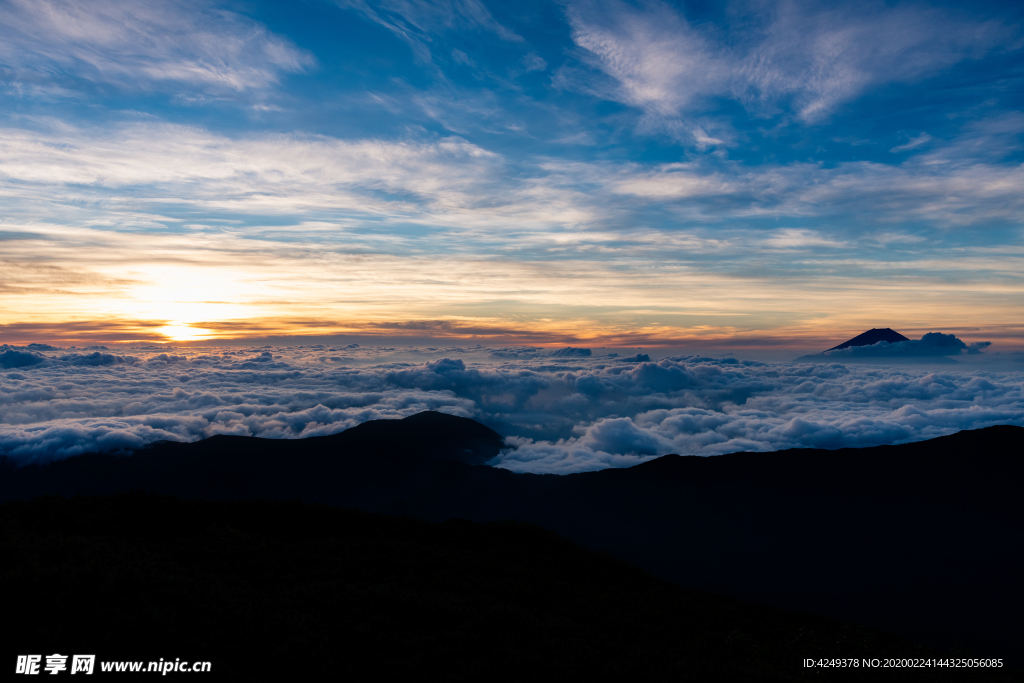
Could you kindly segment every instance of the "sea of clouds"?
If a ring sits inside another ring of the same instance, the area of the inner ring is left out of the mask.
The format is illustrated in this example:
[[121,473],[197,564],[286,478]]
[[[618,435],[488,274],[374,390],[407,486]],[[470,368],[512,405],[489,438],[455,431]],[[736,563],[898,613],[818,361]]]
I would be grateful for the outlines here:
[[505,435],[507,447],[491,464],[519,472],[573,472],[632,465],[666,453],[711,455],[737,451],[766,451],[797,447],[841,448],[907,442],[995,424],[1024,425],[1024,363],[1017,361],[998,367],[955,365],[948,368],[849,364],[825,355],[807,362],[763,363],[727,357],[624,355],[580,349],[453,347],[392,348],[326,345],[249,348],[177,348],[157,347],[60,349],[35,344],[28,347],[0,346],[0,453],[21,462],[46,461],[92,451],[127,451],[161,440],[192,441],[220,433],[291,439],[336,433],[370,419],[403,417],[428,409],[479,419]]

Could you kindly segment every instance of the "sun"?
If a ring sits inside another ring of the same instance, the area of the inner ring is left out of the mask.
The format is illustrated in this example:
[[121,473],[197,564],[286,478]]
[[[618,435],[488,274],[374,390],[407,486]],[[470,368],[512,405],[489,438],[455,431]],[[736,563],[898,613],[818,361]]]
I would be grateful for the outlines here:
[[197,341],[207,339],[213,335],[213,331],[208,329],[193,327],[185,323],[180,323],[174,322],[170,324],[159,328],[155,331],[172,341]]

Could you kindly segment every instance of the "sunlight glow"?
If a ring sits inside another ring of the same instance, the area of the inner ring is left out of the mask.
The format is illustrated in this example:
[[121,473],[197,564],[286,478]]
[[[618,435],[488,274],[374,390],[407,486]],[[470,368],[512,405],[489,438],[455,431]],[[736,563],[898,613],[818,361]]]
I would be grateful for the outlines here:
[[213,338],[215,335],[213,330],[192,327],[187,324],[179,323],[174,323],[157,329],[156,332],[163,335],[170,341],[198,341]]

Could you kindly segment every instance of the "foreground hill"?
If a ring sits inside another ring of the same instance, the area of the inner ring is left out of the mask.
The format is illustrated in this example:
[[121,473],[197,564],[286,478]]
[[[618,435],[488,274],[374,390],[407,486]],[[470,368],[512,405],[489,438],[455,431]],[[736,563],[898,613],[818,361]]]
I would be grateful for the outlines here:
[[805,658],[927,658],[949,656],[873,630],[812,616],[752,605],[675,586],[610,557],[588,551],[537,527],[507,522],[479,525],[459,519],[437,524],[328,507],[269,501],[217,503],[140,494],[66,499],[52,497],[0,505],[0,572],[5,590],[5,614],[17,624],[4,639],[9,653],[97,653],[99,661],[177,659],[212,662],[210,680],[494,680],[813,681],[817,680],[1024,681],[1024,676],[1004,669],[807,669]]
[[[290,441],[221,436],[190,444],[164,443],[127,457],[92,454],[41,466],[0,465],[0,499],[29,499],[40,494],[100,494],[136,490],[215,500],[295,499],[436,521],[459,518],[480,522],[515,520],[537,524],[591,549],[605,551],[678,584],[789,609],[807,611],[883,629],[940,648],[964,646],[978,656],[1003,658],[1024,669],[1024,632],[1018,615],[1024,612],[1024,501],[1019,493],[1024,477],[1024,428],[993,427],[906,445],[830,451],[812,449],[706,457],[665,456],[633,468],[562,476],[518,474],[461,461],[477,462],[495,448],[495,441],[473,421],[429,412],[413,419],[388,421],[328,437]],[[432,443],[446,442],[448,459]],[[363,440],[359,430],[376,436]]]

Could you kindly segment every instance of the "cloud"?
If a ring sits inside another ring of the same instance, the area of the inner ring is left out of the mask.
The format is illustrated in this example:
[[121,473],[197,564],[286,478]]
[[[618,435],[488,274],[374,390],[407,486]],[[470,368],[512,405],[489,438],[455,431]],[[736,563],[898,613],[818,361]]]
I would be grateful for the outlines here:
[[5,369],[26,367],[38,364],[44,361],[45,357],[38,353],[30,351],[0,347],[4,349],[0,353],[0,367]]
[[797,113],[804,120],[813,121],[827,116],[839,106],[873,87],[888,83],[920,80],[961,61],[979,57],[1011,37],[1007,28],[994,21],[980,21],[940,9],[905,4],[892,6],[803,2],[776,5],[761,33],[762,38],[754,40],[739,69],[761,101],[791,96]]
[[[806,162],[753,168],[739,163],[704,161],[661,164],[559,162],[551,159],[527,159],[516,162],[457,137],[421,142],[370,139],[343,140],[326,136],[269,134],[231,138],[195,128],[159,123],[129,123],[106,129],[1,129],[0,192],[12,210],[35,216],[45,207],[50,220],[93,226],[160,227],[179,213],[193,223],[195,214],[232,214],[251,222],[269,215],[294,217],[295,225],[261,231],[261,236],[294,241],[296,231],[328,233],[341,221],[372,220],[391,226],[409,223],[472,231],[491,245],[532,249],[538,240],[563,250],[565,240],[590,241],[606,250],[612,236],[620,247],[639,245],[660,250],[664,240],[679,238],[678,225],[704,226],[729,221],[736,225],[783,217],[799,220],[830,217],[844,223],[864,214],[883,224],[912,221],[936,228],[1011,222],[1024,206],[1019,187],[1024,180],[1024,169],[970,156],[970,150],[1002,144],[1008,132],[974,130],[942,147],[898,165],[847,161],[828,168]],[[826,246],[837,239],[822,231],[792,227],[775,238]],[[381,235],[363,229],[360,240],[376,239],[372,246],[409,242],[407,233]],[[672,229],[636,228],[647,221],[652,210],[673,218]],[[55,240],[37,225],[22,231]],[[125,206],[124,192],[136,193],[130,207]],[[230,231],[231,225],[217,225],[219,231]],[[52,248],[27,244],[26,249]]]
[[693,23],[671,5],[655,0],[636,5],[623,2],[584,0],[568,4],[566,11],[582,61],[591,71],[569,66],[561,70],[559,84],[640,108],[650,123],[697,144],[705,136],[692,117],[697,109],[708,109],[711,98],[738,100],[758,115],[788,104],[796,116],[810,123],[821,119],[870,88],[886,83],[916,81],[958,62],[979,57],[1011,37],[1008,29],[994,21],[977,21],[942,10],[909,5],[883,6],[806,2],[765,4],[748,3],[721,23]]
[[501,157],[455,137],[427,144],[370,140],[347,141],[323,136],[275,135],[235,140],[193,128],[164,124],[141,123],[100,130],[74,131],[64,128],[58,131],[4,130],[0,134],[6,152],[0,167],[0,176],[43,185],[70,184],[117,191],[132,187],[151,187],[166,201],[181,202],[224,210],[292,212],[331,208],[357,210],[362,214],[408,215],[424,202],[438,210],[468,208],[477,202],[477,196],[465,194],[493,176]]
[[699,102],[703,97],[727,91],[731,69],[714,44],[693,28],[680,14],[664,3],[648,3],[638,8],[621,3],[573,3],[567,7],[567,15],[573,30],[573,40],[582,50],[585,61],[607,74],[612,80],[606,83],[596,82],[591,87],[609,99],[616,99],[663,117],[671,117]]
[[203,1],[173,0],[140,3],[129,0],[13,0],[0,10],[0,57],[20,81],[58,78],[68,75],[88,81],[111,83],[131,90],[147,90],[174,84],[217,95],[264,89],[277,83],[283,74],[302,71],[313,64],[313,58],[286,39],[269,32],[265,26],[242,15],[216,8]]
[[550,357],[563,358],[590,357],[592,354],[591,349],[587,348],[566,347],[564,348],[555,350],[549,353]]
[[541,355],[542,349],[536,347],[520,346],[509,347],[494,349],[490,350],[490,357],[498,359],[522,359],[535,358]]
[[525,72],[538,71],[542,71],[547,69],[547,62],[535,53],[531,52],[524,56],[521,61]]
[[933,138],[929,134],[922,132],[919,136],[915,137],[905,144],[893,147],[888,151],[894,153],[916,149],[930,142]]
[[802,229],[781,229],[763,242],[770,247],[782,249],[796,249],[808,247],[827,247],[842,248],[851,245],[831,239],[817,231]]
[[[301,347],[195,349],[128,348],[112,352],[46,351],[41,362],[7,370],[0,378],[0,452],[21,462],[52,459],[94,450],[119,451],[166,439],[190,441],[216,434],[254,435],[269,438],[296,438],[335,433],[370,419],[401,417],[430,409],[471,417],[494,426],[507,436],[505,450],[491,464],[517,471],[570,472],[632,465],[668,452],[709,455],[743,450],[764,451],[796,447],[853,447],[912,441],[994,424],[1024,424],[1024,371],[930,371],[891,367],[844,365],[828,357],[815,364],[770,364],[695,356],[624,362],[605,356],[554,357],[544,354],[520,358],[494,358],[509,349],[340,347],[320,344]],[[87,359],[122,358],[94,364]]]
[[[425,62],[431,62],[430,44],[433,38],[450,31],[483,31],[495,34],[504,41],[522,42],[523,38],[508,29],[497,21],[483,3],[478,0],[336,0],[339,6],[356,10],[368,19],[388,29],[410,46],[417,58]],[[455,61],[462,61],[457,55]],[[465,53],[458,51],[465,58]]]
[[630,418],[611,418],[601,420],[585,431],[583,436],[577,440],[578,444],[592,451],[629,455],[656,455],[670,446],[655,435],[638,427]]
[[133,364],[139,360],[133,356],[121,356],[94,351],[92,354],[71,354],[59,356],[58,360],[65,363],[76,366],[102,366],[124,364]]

